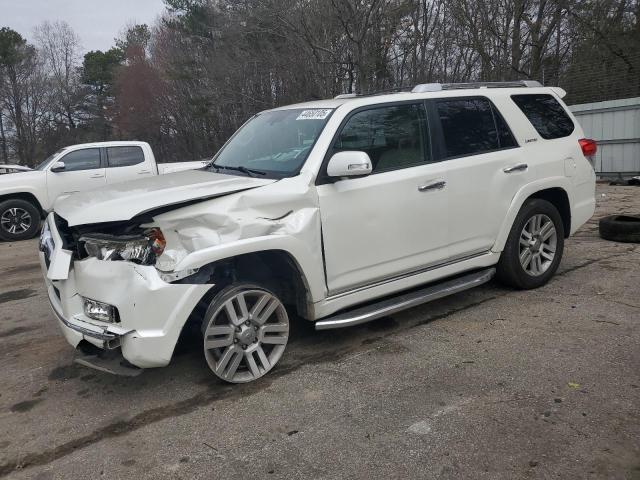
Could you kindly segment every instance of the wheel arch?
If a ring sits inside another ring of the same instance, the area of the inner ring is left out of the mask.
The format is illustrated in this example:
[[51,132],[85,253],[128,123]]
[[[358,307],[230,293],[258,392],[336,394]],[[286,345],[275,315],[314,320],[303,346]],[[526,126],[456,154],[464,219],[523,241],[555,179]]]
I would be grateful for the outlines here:
[[18,199],[26,201],[30,203],[37,208],[40,213],[42,219],[46,214],[40,202],[34,194],[27,192],[15,192],[17,193],[0,194],[0,202],[14,199]]
[[539,191],[529,196],[525,201],[532,198],[536,198],[545,200],[554,205],[560,214],[563,223],[564,231],[564,237],[568,239],[571,229],[571,209],[568,194],[563,188],[557,187],[553,187]]
[[300,264],[290,252],[278,249],[268,249],[255,251],[231,256],[208,263],[198,269],[198,273],[182,280],[178,283],[192,283],[211,284],[215,285],[204,296],[194,311],[201,309],[206,304],[221,290],[232,283],[243,281],[250,281],[258,283],[274,290],[281,298],[286,305],[294,307],[297,314],[302,318],[313,319],[313,301],[310,295],[310,289],[308,280]]
[[553,204],[558,210],[563,221],[564,233],[565,238],[569,237],[571,229],[571,189],[567,178],[563,177],[559,177],[533,183],[525,186],[514,196],[497,238],[491,251],[498,253],[502,252],[506,243],[509,233],[517,216],[525,202],[532,198],[538,198],[546,200]]

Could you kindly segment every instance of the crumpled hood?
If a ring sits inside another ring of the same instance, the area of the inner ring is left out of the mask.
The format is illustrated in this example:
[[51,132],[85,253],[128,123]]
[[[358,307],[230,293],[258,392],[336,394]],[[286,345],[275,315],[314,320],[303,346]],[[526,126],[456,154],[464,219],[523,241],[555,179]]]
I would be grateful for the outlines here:
[[64,218],[70,226],[116,221],[126,221],[136,216],[158,208],[190,202],[196,200],[203,200],[274,183],[277,180],[220,174],[201,170],[191,170],[114,184],[87,192],[76,193],[55,203],[54,211]]

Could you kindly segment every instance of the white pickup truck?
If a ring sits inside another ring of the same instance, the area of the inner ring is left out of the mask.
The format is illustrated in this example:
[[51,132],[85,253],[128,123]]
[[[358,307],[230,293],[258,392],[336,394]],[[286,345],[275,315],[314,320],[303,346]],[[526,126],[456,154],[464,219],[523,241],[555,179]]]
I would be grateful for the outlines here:
[[0,176],[0,239],[10,241],[32,238],[38,232],[41,220],[47,212],[51,211],[56,200],[80,191],[91,191],[101,186],[130,180],[203,167],[209,162],[204,161],[157,164],[151,147],[146,142],[126,141],[113,141],[72,145],[61,149],[47,158],[33,170],[21,171],[13,170],[9,173]]

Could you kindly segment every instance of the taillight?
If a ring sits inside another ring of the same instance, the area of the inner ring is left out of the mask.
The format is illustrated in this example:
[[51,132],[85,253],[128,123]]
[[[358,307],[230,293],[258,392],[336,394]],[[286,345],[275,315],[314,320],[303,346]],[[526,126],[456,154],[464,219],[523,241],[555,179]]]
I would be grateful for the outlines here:
[[585,157],[591,157],[595,155],[597,151],[597,143],[595,140],[583,138],[579,140],[580,146]]

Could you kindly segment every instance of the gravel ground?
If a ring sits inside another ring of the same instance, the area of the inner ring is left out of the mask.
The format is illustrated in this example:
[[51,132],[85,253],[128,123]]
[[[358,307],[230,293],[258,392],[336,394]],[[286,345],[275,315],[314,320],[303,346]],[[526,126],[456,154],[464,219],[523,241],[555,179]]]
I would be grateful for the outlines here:
[[498,479],[533,478],[591,478],[640,479],[640,245],[606,242],[597,237],[597,216],[625,211],[640,213],[640,188],[599,186],[597,215],[568,242],[558,275],[545,288],[524,292],[505,289],[495,283],[413,309],[370,324],[341,331],[316,332],[301,324],[279,367],[255,384],[236,386],[223,385],[210,374],[198,351],[179,354],[168,368],[146,371],[137,378],[115,377],[72,364],[72,349],[65,343],[50,312],[36,256],[37,241],[0,244],[0,385],[0,477],[20,479],[121,478],[329,478],[475,478]]

